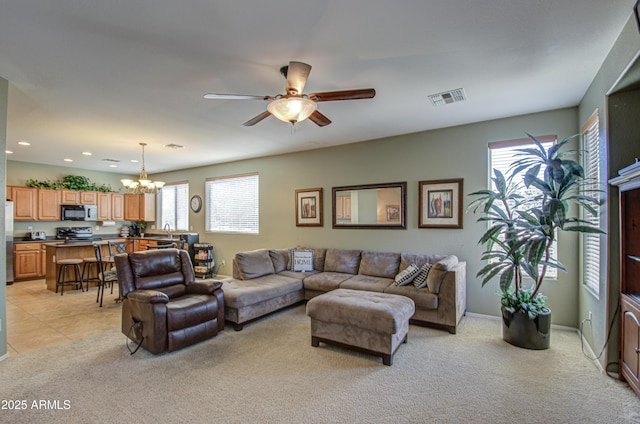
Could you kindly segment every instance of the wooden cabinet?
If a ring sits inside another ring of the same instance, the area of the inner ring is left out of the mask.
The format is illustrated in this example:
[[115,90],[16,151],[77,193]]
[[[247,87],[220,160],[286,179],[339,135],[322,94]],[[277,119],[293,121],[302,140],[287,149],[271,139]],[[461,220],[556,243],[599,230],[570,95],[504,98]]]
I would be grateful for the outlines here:
[[155,221],[155,195],[150,193],[143,194],[124,194],[124,219],[128,221]]
[[611,180],[611,184],[620,187],[620,287],[621,309],[622,313],[620,323],[621,330],[620,335],[621,342],[620,351],[620,374],[640,397],[640,162],[631,166],[619,171],[620,176]]
[[97,205],[97,200],[98,192],[92,191],[80,191],[79,201],[81,205]]
[[143,251],[148,250],[147,246],[157,246],[157,241],[155,240],[140,239],[136,239],[135,244],[135,250],[138,251]]
[[111,193],[111,220],[120,221],[125,220],[124,215],[124,195],[117,193]]
[[80,204],[80,198],[79,191],[73,190],[61,190],[61,204],[64,205],[76,205]]
[[37,216],[38,211],[37,207],[38,203],[38,188],[22,187],[12,187],[12,193],[11,197],[14,203],[14,221],[34,221],[38,219]]
[[111,193],[97,193],[97,208],[98,210],[97,217],[99,221],[111,220],[112,213],[111,208]]
[[61,210],[60,206],[61,192],[58,190],[54,190],[38,189],[38,220],[42,220],[61,221]]
[[26,243],[22,244],[14,244],[14,278],[17,280],[34,279],[38,278],[42,275],[41,270],[41,243]]
[[47,264],[46,257],[46,247],[44,243],[40,243],[40,262],[39,277],[44,277],[46,273]]

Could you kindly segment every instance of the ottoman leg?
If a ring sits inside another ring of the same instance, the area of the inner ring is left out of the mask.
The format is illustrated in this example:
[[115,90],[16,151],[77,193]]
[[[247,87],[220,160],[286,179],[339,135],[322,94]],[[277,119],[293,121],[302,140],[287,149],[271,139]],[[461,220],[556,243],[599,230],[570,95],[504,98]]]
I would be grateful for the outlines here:
[[311,338],[311,343],[312,347],[318,347],[319,345],[319,341],[317,337],[313,336]]
[[393,363],[393,355],[382,354],[381,356],[383,361],[383,364],[387,366],[391,366]]

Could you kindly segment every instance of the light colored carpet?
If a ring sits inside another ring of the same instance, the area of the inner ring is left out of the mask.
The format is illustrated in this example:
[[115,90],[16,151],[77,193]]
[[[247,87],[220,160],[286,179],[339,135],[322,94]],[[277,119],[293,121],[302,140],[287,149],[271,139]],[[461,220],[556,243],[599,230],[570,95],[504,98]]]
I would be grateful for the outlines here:
[[[640,422],[640,401],[627,385],[604,375],[581,353],[579,339],[574,331],[552,330],[551,350],[531,351],[513,347],[502,341],[499,321],[465,316],[457,334],[411,325],[408,342],[399,348],[392,367],[383,366],[380,359],[322,344],[317,349],[310,346],[309,320],[302,305],[267,317],[236,332],[230,327],[213,339],[174,353],[155,356],[141,350],[131,357],[125,346],[125,337],[116,330],[32,352],[17,355],[0,362],[0,399],[5,400],[27,400],[27,410],[14,411],[0,410],[0,422],[149,423],[380,423],[403,422],[428,423],[603,423]],[[59,401],[61,409],[45,410],[32,408],[34,400]]]

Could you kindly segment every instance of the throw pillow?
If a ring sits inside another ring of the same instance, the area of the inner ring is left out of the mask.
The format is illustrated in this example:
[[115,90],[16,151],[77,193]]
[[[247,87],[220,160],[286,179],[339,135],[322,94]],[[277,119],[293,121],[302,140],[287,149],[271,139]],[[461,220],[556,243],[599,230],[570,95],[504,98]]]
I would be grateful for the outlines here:
[[410,284],[414,279],[418,273],[419,269],[415,264],[411,264],[406,268],[396,275],[394,279],[397,286],[402,286]]
[[295,249],[291,251],[291,255],[292,271],[297,272],[314,271],[313,262],[313,250],[301,250]]
[[426,286],[427,284],[427,279],[430,271],[432,267],[432,265],[428,263],[427,263],[420,267],[420,268],[418,273],[414,279],[413,281],[413,285],[417,288],[422,288]]

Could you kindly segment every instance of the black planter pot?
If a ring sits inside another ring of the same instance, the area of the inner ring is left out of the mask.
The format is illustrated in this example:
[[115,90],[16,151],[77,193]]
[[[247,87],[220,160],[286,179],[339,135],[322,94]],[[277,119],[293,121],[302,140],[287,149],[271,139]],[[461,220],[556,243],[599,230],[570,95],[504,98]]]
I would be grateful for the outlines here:
[[547,349],[550,347],[551,311],[538,315],[534,320],[530,319],[526,314],[519,312],[512,313],[502,309],[502,327],[503,339],[507,342],[515,346],[528,349],[539,350]]

